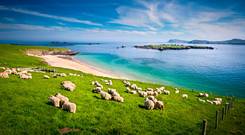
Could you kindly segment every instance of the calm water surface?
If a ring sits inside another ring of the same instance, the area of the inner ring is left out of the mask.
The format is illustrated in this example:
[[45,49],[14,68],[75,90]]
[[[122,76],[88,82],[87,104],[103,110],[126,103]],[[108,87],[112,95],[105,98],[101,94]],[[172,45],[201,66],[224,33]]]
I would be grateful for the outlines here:
[[[69,48],[80,51],[80,55],[75,56],[79,59],[87,62],[91,64],[111,71],[112,72],[120,75],[129,76],[134,79],[145,81],[161,83],[178,87],[197,89],[203,91],[207,91],[224,95],[233,95],[241,97],[245,97],[245,45],[207,45],[214,47],[214,50],[199,49],[187,50],[171,50],[163,51],[139,49],[133,48],[133,45],[138,45],[143,43],[106,43],[98,45],[79,45],[69,46]],[[128,47],[117,49],[122,45],[126,45]]]

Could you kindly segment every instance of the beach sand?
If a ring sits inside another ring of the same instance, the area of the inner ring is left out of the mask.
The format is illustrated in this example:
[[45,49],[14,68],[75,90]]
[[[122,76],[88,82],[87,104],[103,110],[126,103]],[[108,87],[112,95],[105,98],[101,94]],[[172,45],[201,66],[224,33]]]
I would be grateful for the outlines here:
[[107,77],[118,79],[128,79],[127,77],[118,75],[109,71],[93,66],[89,64],[76,59],[70,56],[58,55],[38,55],[28,54],[29,56],[33,56],[41,58],[51,66],[56,67],[58,67],[70,69],[81,71],[85,73],[94,74],[92,75]]

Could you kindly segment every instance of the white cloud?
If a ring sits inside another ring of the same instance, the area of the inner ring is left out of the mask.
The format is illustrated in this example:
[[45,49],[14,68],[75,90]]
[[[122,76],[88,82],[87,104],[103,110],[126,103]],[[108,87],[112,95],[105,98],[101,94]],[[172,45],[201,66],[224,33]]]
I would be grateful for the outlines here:
[[5,10],[19,13],[31,15],[36,16],[47,18],[59,20],[67,22],[79,23],[84,24],[90,25],[101,26],[102,24],[97,23],[90,21],[86,20],[82,20],[75,18],[69,17],[59,16],[48,14],[43,13],[29,10],[15,8],[11,8],[4,6],[0,5],[0,10]]

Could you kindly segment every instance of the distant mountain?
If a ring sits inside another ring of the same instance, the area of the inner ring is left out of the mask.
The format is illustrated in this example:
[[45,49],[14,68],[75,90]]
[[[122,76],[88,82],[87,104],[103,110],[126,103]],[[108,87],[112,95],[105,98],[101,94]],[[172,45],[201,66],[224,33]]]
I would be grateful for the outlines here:
[[189,41],[174,39],[172,39],[167,42],[169,43],[182,43],[197,44],[236,44],[245,45],[245,40],[241,39],[234,39],[222,41],[216,41],[200,40],[195,40]]
[[170,43],[188,43],[188,41],[176,39],[171,39],[167,42]]
[[90,42],[92,43],[88,42],[89,43],[81,42],[65,42],[53,41],[48,44],[51,46],[64,46],[79,45],[97,45],[102,43],[96,43]]

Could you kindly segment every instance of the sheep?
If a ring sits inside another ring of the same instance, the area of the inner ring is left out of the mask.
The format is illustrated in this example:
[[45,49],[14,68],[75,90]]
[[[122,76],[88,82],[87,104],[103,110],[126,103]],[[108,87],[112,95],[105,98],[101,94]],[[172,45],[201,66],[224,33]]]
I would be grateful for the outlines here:
[[22,73],[18,75],[21,77],[19,78],[24,79],[32,79],[32,75],[29,73]]
[[126,91],[128,94],[131,90],[129,87],[126,87]]
[[64,77],[68,76],[64,73],[60,73],[59,76]]
[[64,96],[59,93],[56,93],[55,96],[56,97],[60,99],[60,106],[62,106],[64,102],[66,102],[70,100],[68,98]]
[[62,105],[62,109],[65,110],[70,111],[68,112],[75,113],[76,111],[76,104],[68,101],[64,102],[64,104]]
[[155,109],[159,109],[163,110],[164,108],[164,103],[161,101],[157,101],[154,106]]
[[155,90],[153,96],[158,96],[158,92],[156,91]]
[[154,102],[155,104],[157,101],[157,100],[154,96],[150,96],[145,99],[147,100],[148,99]]
[[175,94],[179,94],[180,90],[179,92],[178,88],[175,88]]
[[215,98],[214,100],[222,102],[222,98]]
[[133,90],[134,91],[129,91],[129,93],[133,94],[137,94],[137,91]]
[[3,72],[9,73],[7,74],[12,74],[12,70],[8,68]]
[[156,92],[159,94],[162,94],[162,90],[158,88],[156,88]]
[[112,95],[113,96],[120,96],[119,92],[118,94],[117,91],[114,89],[112,89],[108,88],[108,93]]
[[170,95],[170,91],[166,90],[163,90],[163,93],[166,95]]
[[188,95],[186,94],[182,94],[182,98],[183,98],[187,99],[188,97]]
[[16,76],[17,72],[16,68],[12,68],[11,70],[13,75],[14,73]]
[[62,85],[65,89],[70,91],[74,91],[76,87],[76,85],[70,81],[64,81],[63,80]]
[[0,74],[0,78],[9,78],[9,76],[7,72],[1,72]]
[[44,79],[48,79],[51,78],[47,75],[44,75],[43,77]]
[[147,96],[147,92],[141,91],[139,93],[140,98],[141,97],[146,97]]
[[154,92],[152,91],[146,91],[147,95],[150,96],[154,95]]
[[213,103],[216,105],[220,105],[221,103],[221,101],[214,100]]
[[205,103],[206,103],[206,101],[202,99],[198,98],[198,101]]
[[137,86],[137,91],[142,91],[142,88],[138,87]]
[[102,99],[109,100],[112,98],[110,94],[106,92],[102,91],[100,93]]
[[120,96],[113,96],[112,99],[119,102],[124,102],[124,98]]
[[202,97],[206,97],[210,96],[206,93],[199,93],[199,95],[197,96]]
[[147,88],[146,91],[154,91],[153,88]]
[[95,93],[99,93],[103,90],[102,89],[101,87],[97,87],[93,89],[92,92]]
[[50,96],[48,99],[49,103],[53,103],[51,104],[56,107],[60,107],[60,99],[59,98],[54,96]]
[[107,83],[106,81],[106,85],[108,85],[112,86],[112,81],[110,79]]
[[94,84],[95,86],[100,87],[103,89],[103,84],[102,86],[99,82],[95,81]]
[[154,103],[152,100],[146,99],[144,103],[145,108],[149,110],[155,109],[154,108],[155,104]]
[[130,82],[126,80],[123,80],[123,82],[125,85],[126,86],[131,86]]
[[137,90],[137,85],[136,84],[132,84],[130,87],[135,90]]
[[213,104],[213,101],[207,100],[206,100],[208,103]]
[[160,89],[162,91],[166,88],[163,86],[159,88],[157,89]]
[[205,92],[204,97],[208,97],[210,96],[206,93]]

